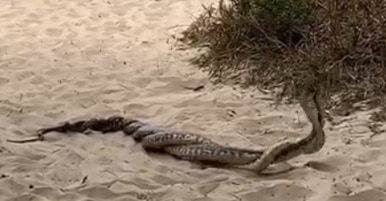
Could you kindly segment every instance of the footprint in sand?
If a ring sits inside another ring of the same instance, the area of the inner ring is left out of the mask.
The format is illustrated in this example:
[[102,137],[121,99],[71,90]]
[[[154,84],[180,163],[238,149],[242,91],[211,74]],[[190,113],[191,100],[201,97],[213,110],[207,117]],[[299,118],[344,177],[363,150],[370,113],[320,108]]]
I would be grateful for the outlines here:
[[240,194],[239,197],[241,197],[243,201],[255,201],[259,199],[257,198],[262,198],[266,201],[275,201],[282,200],[295,201],[306,200],[314,194],[314,191],[304,187],[294,184],[290,184],[278,183],[280,184],[276,184],[271,187],[262,187],[259,189],[253,192],[249,192]]
[[385,191],[383,191],[376,189],[367,189],[369,190],[360,191],[362,192],[353,193],[350,195],[337,195],[331,196],[326,200],[329,201],[386,201],[386,195]]

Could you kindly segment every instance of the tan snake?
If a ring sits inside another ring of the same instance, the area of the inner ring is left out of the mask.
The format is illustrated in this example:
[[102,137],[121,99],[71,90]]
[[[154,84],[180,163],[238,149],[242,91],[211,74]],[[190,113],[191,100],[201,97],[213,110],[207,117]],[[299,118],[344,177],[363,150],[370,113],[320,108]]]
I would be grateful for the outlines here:
[[[176,131],[151,125],[132,118],[126,118],[119,116],[114,116],[104,119],[93,119],[71,123],[67,122],[62,125],[53,127],[43,128],[38,131],[40,137],[49,132],[55,131],[58,132],[84,132],[89,130],[98,131],[103,133],[121,131],[128,135],[131,135],[135,141],[140,142],[145,150],[154,150],[163,151],[169,154],[184,160],[213,163],[250,168],[257,173],[261,173],[271,164],[282,162],[303,154],[311,154],[320,150],[323,146],[325,142],[325,134],[323,128],[324,122],[321,104],[318,96],[320,91],[316,90],[314,92],[304,91],[300,104],[305,113],[312,124],[312,129],[309,135],[295,142],[285,141],[272,146],[268,149],[264,150],[257,150],[238,148],[219,144],[201,135],[193,133],[180,131]],[[316,112],[312,110],[307,103],[314,103]]]

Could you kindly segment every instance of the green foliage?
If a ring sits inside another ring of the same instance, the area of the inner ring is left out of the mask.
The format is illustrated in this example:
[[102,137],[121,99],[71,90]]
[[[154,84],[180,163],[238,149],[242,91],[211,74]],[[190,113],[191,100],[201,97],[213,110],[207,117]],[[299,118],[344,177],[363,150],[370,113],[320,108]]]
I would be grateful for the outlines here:
[[260,85],[267,88],[281,86],[285,86],[281,97],[286,96],[290,98],[296,97],[299,87],[312,83],[319,83],[330,89],[331,93],[339,97],[334,104],[345,103],[351,103],[369,98],[374,99],[382,98],[386,92],[386,27],[386,0],[326,0],[322,1],[312,0],[229,0],[231,4],[225,4],[224,0],[220,0],[219,7],[209,6],[184,32],[180,41],[192,47],[205,47],[206,50],[193,59],[192,62],[208,72],[216,82],[229,81],[246,86]]
[[299,22],[299,23],[303,22],[308,21],[310,17],[315,9],[315,5],[313,5],[312,1],[308,0],[251,0],[252,10],[253,15],[260,19],[279,22],[283,22],[290,23]]

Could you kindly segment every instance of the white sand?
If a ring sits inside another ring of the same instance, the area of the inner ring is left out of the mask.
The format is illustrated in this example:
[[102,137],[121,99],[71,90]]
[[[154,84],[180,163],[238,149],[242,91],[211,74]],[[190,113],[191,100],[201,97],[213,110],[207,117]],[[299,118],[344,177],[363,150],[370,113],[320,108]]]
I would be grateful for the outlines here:
[[[167,42],[171,35],[182,30],[181,25],[188,25],[202,10],[201,4],[210,1],[154,0],[1,0],[0,5],[0,84],[1,88],[0,117],[0,196],[1,201],[71,201],[188,200],[302,201],[377,201],[386,200],[386,137],[384,133],[371,137],[367,113],[358,113],[346,122],[333,126],[326,125],[327,143],[321,152],[291,160],[291,164],[300,168],[288,173],[267,177],[259,176],[247,171],[210,168],[202,170],[186,161],[178,161],[168,156],[147,154],[129,137],[125,137],[122,133],[85,135],[50,134],[47,141],[27,144],[13,144],[5,141],[9,138],[18,139],[30,137],[35,129],[69,120],[96,116],[105,117],[111,114],[123,114],[174,128],[201,133],[221,142],[238,146],[268,146],[286,137],[291,140],[305,135],[310,131],[310,126],[299,106],[281,106],[275,109],[270,101],[263,99],[269,97],[258,92],[237,89],[227,86],[211,86],[206,75],[187,63],[188,53],[173,49]],[[184,86],[194,87],[204,83],[206,89],[196,92],[185,89]],[[314,168],[301,167],[308,162],[313,162]]]

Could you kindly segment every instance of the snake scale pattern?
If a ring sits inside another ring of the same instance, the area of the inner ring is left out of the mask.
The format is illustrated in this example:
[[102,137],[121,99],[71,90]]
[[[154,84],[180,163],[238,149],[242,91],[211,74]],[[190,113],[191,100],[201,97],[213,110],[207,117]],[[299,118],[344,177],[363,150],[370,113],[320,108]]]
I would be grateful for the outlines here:
[[[38,131],[39,135],[43,135],[50,132],[59,132],[63,133],[70,132],[78,132],[89,133],[86,131],[98,131],[104,133],[122,131],[127,135],[131,135],[136,142],[140,142],[145,150],[151,150],[162,151],[175,157],[185,160],[206,163],[213,163],[223,165],[243,167],[251,169],[257,173],[261,173],[271,164],[282,162],[303,154],[311,154],[320,150],[323,146],[325,142],[325,134],[323,130],[324,122],[321,104],[318,95],[318,90],[311,91],[305,91],[300,102],[302,108],[312,124],[312,129],[309,135],[295,142],[285,141],[272,146],[268,149],[256,150],[232,147],[219,144],[201,135],[194,133],[180,131],[176,131],[156,126],[131,118],[127,118],[120,116],[112,116],[108,118],[93,118],[89,120],[79,121],[71,123],[67,122],[58,126],[43,128]],[[314,104],[314,110],[309,106],[309,102]]]

